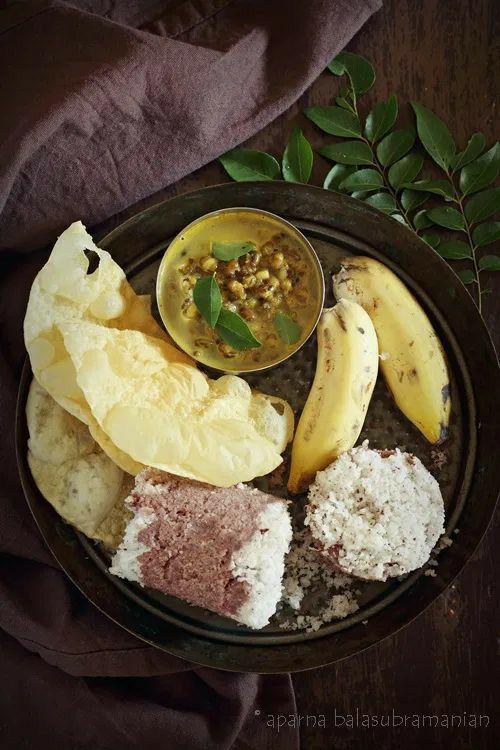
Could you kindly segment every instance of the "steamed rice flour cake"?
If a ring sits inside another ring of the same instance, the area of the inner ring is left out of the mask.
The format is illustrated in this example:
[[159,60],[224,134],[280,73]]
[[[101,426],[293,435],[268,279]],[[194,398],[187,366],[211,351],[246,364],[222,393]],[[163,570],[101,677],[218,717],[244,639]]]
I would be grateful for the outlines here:
[[28,463],[35,482],[43,495],[63,518],[89,537],[103,541],[109,547],[116,547],[120,543],[129,511],[125,508],[124,501],[134,480],[111,461],[92,438],[86,426],[59,406],[34,379],[29,392],[26,411],[29,434],[28,447]]
[[403,575],[422,566],[429,558],[432,550],[444,530],[444,506],[438,483],[416,456],[398,450],[369,450],[366,443],[343,454],[325,470],[318,472],[309,492],[305,523],[310,529],[316,545],[325,559],[346,573],[360,578],[384,581],[390,577]]
[[127,526],[124,539],[112,561],[111,573],[232,618],[252,628],[263,628],[275,612],[280,599],[285,557],[292,535],[291,523],[285,501],[243,485],[222,489],[173,476],[156,470],[147,469],[136,477],[136,484],[127,502],[134,516]]

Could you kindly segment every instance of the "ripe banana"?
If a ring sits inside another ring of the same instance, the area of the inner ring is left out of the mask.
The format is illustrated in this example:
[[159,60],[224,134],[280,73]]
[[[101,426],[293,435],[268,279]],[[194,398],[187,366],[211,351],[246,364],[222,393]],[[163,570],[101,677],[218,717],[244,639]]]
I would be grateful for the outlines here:
[[451,405],[449,376],[442,346],[427,316],[411,293],[393,272],[379,262],[367,257],[354,257],[341,260],[341,270],[333,279],[334,292],[337,299],[348,299],[361,305],[370,316],[376,331],[381,355],[381,371],[398,407],[432,444],[438,444],[444,441],[447,435]]
[[356,303],[342,299],[332,308],[324,310],[317,328],[318,354],[315,378],[297,428],[292,448],[292,458],[288,489],[292,492],[301,492],[314,479],[315,473],[329,465],[338,455],[354,446],[362,428],[377,376],[378,366],[378,348],[375,330],[367,313]]

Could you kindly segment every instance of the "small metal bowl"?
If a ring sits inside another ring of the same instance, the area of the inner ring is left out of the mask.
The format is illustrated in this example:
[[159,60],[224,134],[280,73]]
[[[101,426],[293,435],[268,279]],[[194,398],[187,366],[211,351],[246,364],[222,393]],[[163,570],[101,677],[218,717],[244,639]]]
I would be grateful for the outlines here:
[[[232,374],[258,372],[267,370],[280,364],[296,353],[303,346],[313,333],[317,325],[323,309],[325,293],[325,282],[321,264],[313,247],[309,241],[294,225],[275,214],[260,209],[240,207],[223,209],[205,214],[189,224],[178,234],[174,238],[165,252],[158,271],[156,286],[156,297],[161,318],[167,331],[178,347],[203,365],[215,371]],[[224,367],[220,367],[200,356],[196,356],[186,345],[185,341],[179,336],[170,319],[169,308],[170,297],[166,291],[166,279],[171,271],[168,254],[180,250],[180,244],[184,245],[187,237],[203,223],[212,222],[222,216],[235,213],[248,214],[269,219],[275,223],[277,230],[281,229],[296,240],[300,249],[308,261],[315,276],[315,282],[319,292],[315,301],[316,306],[311,324],[304,330],[303,334],[295,346],[288,351],[280,358],[262,364],[235,362],[232,368],[230,358]]]

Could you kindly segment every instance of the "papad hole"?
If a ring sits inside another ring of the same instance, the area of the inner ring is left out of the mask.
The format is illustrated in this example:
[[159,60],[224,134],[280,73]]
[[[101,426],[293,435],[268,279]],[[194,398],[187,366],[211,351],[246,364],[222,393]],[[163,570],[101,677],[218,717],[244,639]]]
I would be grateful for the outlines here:
[[272,401],[272,405],[276,412],[281,416],[283,416],[285,409],[284,405],[280,402],[276,402]]
[[100,263],[100,259],[98,254],[93,250],[85,249],[84,251],[85,255],[89,262],[86,274],[90,275],[95,272],[98,268]]

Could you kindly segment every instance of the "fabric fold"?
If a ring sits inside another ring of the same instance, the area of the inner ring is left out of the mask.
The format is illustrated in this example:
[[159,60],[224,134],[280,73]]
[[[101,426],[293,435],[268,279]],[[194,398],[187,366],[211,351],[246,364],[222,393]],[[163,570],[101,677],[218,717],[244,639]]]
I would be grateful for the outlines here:
[[[6,23],[0,47],[0,63],[3,109],[0,128],[0,248],[29,249],[46,244],[77,217],[90,226],[192,172],[263,128],[296,100],[378,6],[377,0],[310,0],[306,3],[296,0],[235,0],[231,2],[174,2],[152,4],[87,2],[29,2],[21,4],[19,23]],[[141,29],[124,24],[120,19],[140,21]]]

